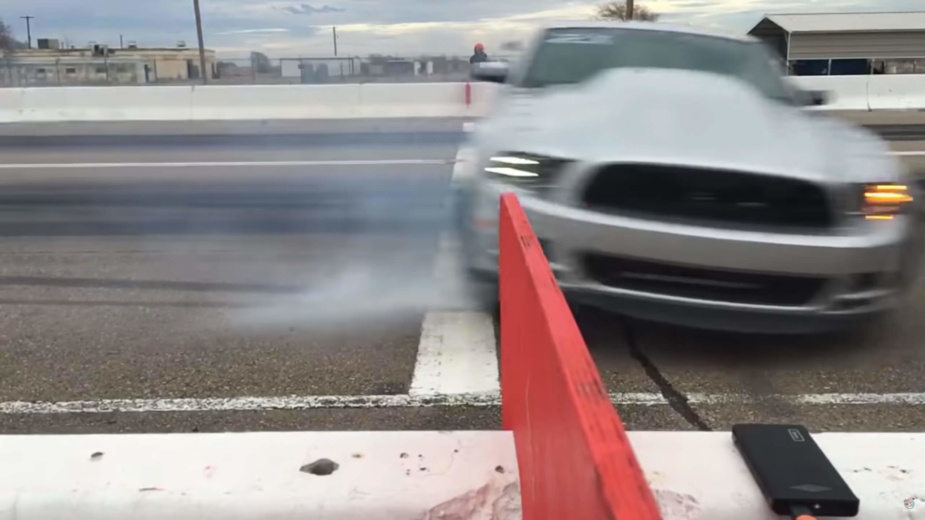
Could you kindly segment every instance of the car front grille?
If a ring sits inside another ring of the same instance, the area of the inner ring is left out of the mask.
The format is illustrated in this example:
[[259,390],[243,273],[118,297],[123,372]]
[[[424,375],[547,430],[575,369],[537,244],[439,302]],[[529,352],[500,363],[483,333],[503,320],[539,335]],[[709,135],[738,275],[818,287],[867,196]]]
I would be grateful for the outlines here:
[[786,230],[829,227],[834,223],[825,191],[818,185],[801,180],[741,172],[641,164],[610,164],[599,169],[584,190],[582,200],[587,208],[597,211],[669,221],[676,221],[745,228],[764,227]]
[[598,254],[589,253],[581,256],[587,276],[599,283],[615,288],[664,295],[722,302],[763,305],[798,306],[807,304],[816,296],[826,283],[824,278],[790,276],[686,267]]

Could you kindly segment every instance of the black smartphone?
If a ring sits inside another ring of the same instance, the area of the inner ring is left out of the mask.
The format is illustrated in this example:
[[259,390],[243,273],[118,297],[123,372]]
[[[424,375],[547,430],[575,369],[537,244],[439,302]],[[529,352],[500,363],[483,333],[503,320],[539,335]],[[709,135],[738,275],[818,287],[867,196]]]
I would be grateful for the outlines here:
[[814,516],[835,516],[848,517],[857,516],[859,509],[859,500],[804,427],[797,425],[738,424],[732,427],[733,440],[773,511],[780,515],[792,515],[794,511],[807,511]]

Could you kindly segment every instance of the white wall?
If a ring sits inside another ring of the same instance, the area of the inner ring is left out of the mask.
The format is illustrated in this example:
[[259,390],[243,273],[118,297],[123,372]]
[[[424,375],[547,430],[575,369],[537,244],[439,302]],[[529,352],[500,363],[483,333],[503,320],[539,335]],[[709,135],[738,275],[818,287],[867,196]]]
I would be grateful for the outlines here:
[[428,83],[422,84],[276,85],[214,86],[76,87],[20,89],[0,89],[0,122],[194,120],[324,119],[376,118],[473,117],[484,115],[466,104],[465,83]]
[[165,86],[161,87],[80,87],[13,89],[0,90],[3,94],[8,90],[21,92],[22,101],[18,109],[11,107],[10,111],[2,104],[4,98],[0,96],[0,121],[42,122],[47,121],[114,121],[137,120],[190,120],[191,114],[190,88],[181,86]]
[[[115,87],[83,87],[0,89],[0,122],[73,121],[314,119],[457,117],[481,117],[490,111],[500,86],[488,83],[471,83],[469,105],[466,98],[466,83],[417,83],[410,84],[286,85]],[[789,79],[802,88],[831,91],[834,102],[821,110],[925,110],[925,75],[895,75],[897,76],[795,77]]]

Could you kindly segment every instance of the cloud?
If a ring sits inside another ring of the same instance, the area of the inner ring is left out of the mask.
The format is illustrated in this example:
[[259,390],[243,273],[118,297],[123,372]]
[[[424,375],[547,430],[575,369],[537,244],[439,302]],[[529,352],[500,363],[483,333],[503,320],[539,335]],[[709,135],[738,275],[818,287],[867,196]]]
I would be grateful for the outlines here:
[[290,31],[284,28],[267,28],[265,29],[251,29],[237,30],[227,31],[215,33],[217,35],[248,34],[275,33],[285,33]]
[[[202,0],[202,14],[206,45],[224,54],[248,56],[250,51],[266,52],[272,57],[325,56],[333,54],[330,25],[337,25],[339,53],[363,56],[373,53],[416,56],[427,54],[469,55],[475,42],[483,42],[494,56],[503,43],[513,40],[524,42],[536,26],[547,21],[592,19],[596,6],[611,0],[468,0],[457,2],[446,0]],[[91,41],[117,46],[120,35],[143,46],[172,46],[179,40],[196,42],[196,29],[190,0],[93,0],[94,9],[86,9],[85,3],[56,0],[3,0],[2,13],[20,40],[24,39],[25,25],[12,14],[19,12],[37,16],[32,25],[33,37],[59,38],[79,47]],[[923,10],[923,0],[637,0],[637,5],[643,5],[662,15],[661,21],[743,34],[766,14],[775,12],[890,11]]]
[[293,14],[300,15],[325,14],[330,13],[338,13],[345,12],[345,9],[324,5],[321,7],[315,7],[309,4],[304,3],[296,6],[290,6],[283,8],[283,10]]

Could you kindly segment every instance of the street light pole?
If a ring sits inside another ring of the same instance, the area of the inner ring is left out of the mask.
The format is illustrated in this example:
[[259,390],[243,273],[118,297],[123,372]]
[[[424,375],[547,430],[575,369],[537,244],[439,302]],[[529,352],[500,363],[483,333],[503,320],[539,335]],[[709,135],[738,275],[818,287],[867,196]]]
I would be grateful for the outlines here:
[[634,0],[626,0],[626,17],[628,21],[632,21],[634,18]]
[[30,49],[32,48],[31,29],[31,25],[30,21],[35,17],[33,16],[22,16],[21,18],[26,20],[27,28],[27,32],[28,48]]
[[334,56],[337,57],[338,53],[337,52],[337,38],[336,27],[332,27],[333,35]]
[[199,0],[193,0],[197,30],[200,59],[200,72],[203,84],[208,84],[208,75],[206,69],[206,65],[205,52],[201,19]]

